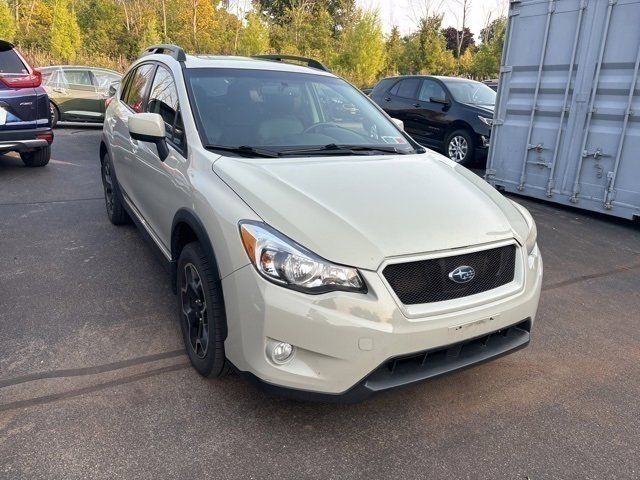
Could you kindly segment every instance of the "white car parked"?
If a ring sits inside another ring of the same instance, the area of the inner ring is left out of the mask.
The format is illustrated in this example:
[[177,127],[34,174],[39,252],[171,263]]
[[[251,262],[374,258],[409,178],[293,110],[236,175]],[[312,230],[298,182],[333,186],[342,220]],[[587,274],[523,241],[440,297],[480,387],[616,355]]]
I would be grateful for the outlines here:
[[[406,385],[504,355],[527,345],[538,304],[543,270],[534,221],[527,210],[505,198],[478,177],[443,156],[420,147],[365,95],[312,60],[286,57],[253,58],[188,56],[177,46],[161,45],[152,47],[132,65],[108,107],[100,151],[107,213],[114,225],[132,220],[154,241],[170,269],[187,353],[196,371],[211,378],[225,374],[232,366],[268,389],[299,398],[358,401],[378,391]],[[349,115],[335,105],[350,105]],[[288,61],[304,61],[310,66],[292,65]]]

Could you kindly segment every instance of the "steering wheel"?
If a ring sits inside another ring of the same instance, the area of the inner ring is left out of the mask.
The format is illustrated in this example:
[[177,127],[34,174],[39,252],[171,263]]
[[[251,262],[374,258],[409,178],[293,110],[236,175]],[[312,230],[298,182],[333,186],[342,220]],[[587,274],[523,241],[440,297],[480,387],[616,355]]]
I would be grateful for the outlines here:
[[313,133],[319,130],[323,130],[330,127],[337,128],[348,131],[354,133],[350,129],[341,126],[333,122],[322,122],[310,126],[305,129],[302,133]]

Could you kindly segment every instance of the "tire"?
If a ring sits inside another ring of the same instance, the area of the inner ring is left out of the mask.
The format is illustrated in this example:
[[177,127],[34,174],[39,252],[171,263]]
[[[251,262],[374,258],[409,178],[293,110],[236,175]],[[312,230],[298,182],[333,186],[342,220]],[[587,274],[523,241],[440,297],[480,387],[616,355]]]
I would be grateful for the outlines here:
[[226,319],[221,284],[218,278],[216,266],[207,257],[198,242],[191,242],[184,247],[179,257],[177,265],[177,299],[179,319],[186,351],[192,365],[202,376],[212,378],[227,375],[231,369],[231,365],[225,357],[224,346],[224,333],[226,329]]
[[20,152],[20,156],[24,164],[28,167],[41,167],[47,165],[49,162],[51,153],[51,149],[50,145],[46,146],[33,151],[25,152]]
[[123,225],[132,222],[124,207],[122,198],[116,178],[113,174],[113,167],[109,156],[105,155],[102,160],[101,165],[101,174],[105,200],[105,205],[108,217],[111,223],[115,225]]
[[49,106],[50,112],[50,116],[51,128],[55,128],[56,127],[59,120],[59,113],[58,109],[54,103],[52,102],[51,101]]
[[468,130],[458,129],[449,134],[446,140],[444,148],[444,154],[453,161],[464,166],[468,166],[472,165],[475,159],[475,143],[472,136]]

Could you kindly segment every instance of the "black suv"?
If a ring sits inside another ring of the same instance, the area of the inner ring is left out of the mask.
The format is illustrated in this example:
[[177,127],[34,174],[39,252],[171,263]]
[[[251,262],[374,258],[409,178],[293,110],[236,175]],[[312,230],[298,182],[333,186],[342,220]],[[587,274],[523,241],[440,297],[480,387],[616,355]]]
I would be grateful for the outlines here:
[[25,165],[31,167],[45,166],[50,160],[50,145],[53,140],[53,133],[51,129],[49,115],[49,102],[47,94],[41,85],[42,79],[40,72],[34,70],[15,48],[11,43],[0,40],[0,155],[4,152],[15,151],[19,153]]
[[496,92],[482,83],[462,78],[431,76],[402,76],[382,79],[371,92],[370,97],[392,117],[403,121],[405,130],[420,144],[440,150],[451,159],[464,165],[471,165],[477,160],[486,160],[493,117]]

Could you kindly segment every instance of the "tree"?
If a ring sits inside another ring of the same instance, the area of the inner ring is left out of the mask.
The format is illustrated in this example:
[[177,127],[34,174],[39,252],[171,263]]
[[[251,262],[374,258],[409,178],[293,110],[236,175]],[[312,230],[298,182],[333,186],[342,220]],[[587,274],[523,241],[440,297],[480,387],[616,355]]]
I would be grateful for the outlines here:
[[491,42],[495,39],[496,35],[504,34],[505,22],[505,18],[501,17],[489,22],[482,30],[481,28],[480,37],[482,43],[487,43]]
[[467,27],[467,21],[469,17],[472,0],[451,0],[451,11],[457,22],[458,23],[456,31],[456,58],[459,59],[463,51],[463,46],[465,42],[465,38],[469,30]]
[[400,34],[399,28],[395,25],[392,29],[385,46],[387,63],[385,71],[386,75],[397,75],[401,70],[404,60],[405,50],[405,46]]
[[2,33],[4,40],[9,41],[13,41],[16,31],[16,23],[9,6],[6,0],[0,0],[0,30]]
[[502,17],[492,22],[492,31],[491,35],[487,35],[488,40],[482,43],[481,47],[476,54],[473,61],[472,68],[473,75],[477,78],[494,78],[498,76],[500,67],[501,59],[507,21],[506,17]]
[[[446,48],[455,53],[456,59],[461,54],[465,53],[469,47],[475,45],[475,39],[473,38],[473,34],[467,26],[462,33],[455,28],[450,26],[442,31],[446,41]],[[460,51],[458,54],[459,40],[462,39],[462,43],[460,47]]]
[[8,4],[6,0],[0,0],[0,32],[2,32],[2,39],[12,42],[16,33],[16,24],[15,19]]
[[345,30],[343,39],[342,50],[338,56],[334,66],[338,71],[346,76],[359,87],[369,86],[374,84],[385,65],[385,43],[379,18],[376,12],[359,10],[356,14],[355,19]]
[[254,12],[250,12],[247,16],[246,21],[246,25],[240,30],[237,48],[237,54],[248,56],[257,54],[264,53],[269,49],[269,31],[267,26],[264,22],[260,15]]
[[122,52],[122,45],[124,25],[124,19],[122,11],[116,2],[112,0],[86,0],[82,2],[77,2],[77,16],[78,24],[83,34],[83,40],[82,49],[86,52],[100,52],[107,55],[117,55]]
[[446,45],[446,41],[441,31],[442,15],[435,14],[431,16],[421,18],[418,31],[408,37],[406,45],[407,59],[408,68],[406,73],[438,74],[443,75],[449,74],[455,70],[455,60],[451,51],[447,50]]
[[75,12],[71,7],[68,0],[53,0],[53,15],[50,38],[50,49],[53,56],[66,61],[72,61],[76,57],[81,45],[81,36]]

